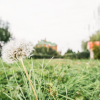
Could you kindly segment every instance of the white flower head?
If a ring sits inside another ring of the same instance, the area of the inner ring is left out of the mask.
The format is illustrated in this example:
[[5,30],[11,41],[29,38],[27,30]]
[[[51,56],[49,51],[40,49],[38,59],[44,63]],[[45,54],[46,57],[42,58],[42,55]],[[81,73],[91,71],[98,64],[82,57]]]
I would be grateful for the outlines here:
[[28,42],[24,40],[12,40],[10,41],[3,46],[2,51],[2,57],[3,61],[8,63],[12,63],[20,59],[20,57],[25,58],[26,57],[30,57],[31,52],[32,54],[33,48],[33,44],[30,42]]

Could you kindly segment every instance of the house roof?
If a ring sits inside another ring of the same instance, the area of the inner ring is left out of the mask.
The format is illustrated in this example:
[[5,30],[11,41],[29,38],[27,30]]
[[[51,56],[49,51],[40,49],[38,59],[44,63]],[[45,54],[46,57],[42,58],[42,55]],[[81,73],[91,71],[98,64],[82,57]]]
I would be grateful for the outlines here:
[[100,41],[97,41],[93,42],[88,42],[87,45],[87,49],[92,49],[94,45],[100,46],[98,45],[100,45]]
[[40,45],[47,44],[50,46],[56,46],[56,44],[54,43],[48,42],[44,40],[41,40],[41,41],[37,43],[37,45],[42,44]]

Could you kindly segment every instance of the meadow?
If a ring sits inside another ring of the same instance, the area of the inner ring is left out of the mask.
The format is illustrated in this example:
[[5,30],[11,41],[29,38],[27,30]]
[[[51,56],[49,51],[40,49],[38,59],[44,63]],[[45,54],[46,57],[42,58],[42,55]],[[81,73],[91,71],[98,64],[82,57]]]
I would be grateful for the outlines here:
[[[25,59],[24,62],[33,85],[37,94],[39,100],[99,100],[100,98],[100,60],[93,60],[89,59],[83,60],[79,60],[61,59]],[[0,58],[0,100],[35,100],[34,94],[30,86],[22,67],[21,63],[19,62],[12,64],[8,64],[4,63]]]

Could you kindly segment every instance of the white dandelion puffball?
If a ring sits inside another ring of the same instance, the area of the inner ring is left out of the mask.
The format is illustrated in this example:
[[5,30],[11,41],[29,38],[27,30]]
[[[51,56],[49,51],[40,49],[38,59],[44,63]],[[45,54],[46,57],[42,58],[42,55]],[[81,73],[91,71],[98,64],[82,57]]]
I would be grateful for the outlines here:
[[33,44],[30,42],[28,42],[24,40],[12,40],[7,43],[2,47],[2,57],[3,61],[8,63],[12,63],[20,59],[20,57],[25,58],[26,57],[30,57],[31,52],[32,54],[33,48]]

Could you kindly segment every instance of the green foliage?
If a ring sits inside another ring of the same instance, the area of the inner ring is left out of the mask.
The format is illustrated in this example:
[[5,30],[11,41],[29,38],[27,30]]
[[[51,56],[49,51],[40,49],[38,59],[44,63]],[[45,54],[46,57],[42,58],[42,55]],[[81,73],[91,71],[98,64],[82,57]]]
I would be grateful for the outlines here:
[[92,42],[96,41],[100,41],[100,31],[97,31],[96,33],[91,36],[90,37],[88,41],[82,41],[82,42],[81,46],[83,51],[86,51],[87,49],[87,42],[90,41],[94,41]]
[[88,59],[90,55],[89,51],[85,51],[83,52],[73,53],[69,53],[64,55],[64,58],[73,59]]
[[94,59],[100,59],[100,46],[94,45],[92,50],[93,50],[94,55]]
[[82,41],[81,47],[83,51],[87,51],[87,42],[89,41]]
[[12,36],[10,32],[9,31],[9,23],[7,22],[3,22],[1,19],[0,21],[0,42],[4,42],[4,43],[8,41],[9,41],[9,40]]
[[92,42],[96,41],[100,41],[100,31],[97,31],[96,33],[91,36],[89,41],[94,41]]
[[69,53],[73,53],[74,52],[70,49],[69,48],[65,54]]
[[0,50],[0,58],[1,56],[1,48]]
[[[99,100],[100,96],[100,62],[97,60],[73,60],[63,59],[59,60],[55,59],[50,62],[46,58],[45,60],[39,59],[34,60],[32,59],[26,59],[25,58],[24,63],[27,69],[29,75],[34,86],[39,100]],[[8,65],[4,63],[2,65],[2,61],[0,61],[0,99],[3,100],[35,100],[35,98],[33,92],[31,88],[21,65],[20,62]]]
[[59,53],[55,50],[51,48],[43,47],[44,46],[40,47],[36,47],[33,49],[35,49],[33,53],[35,55],[32,57],[37,58],[50,58],[54,56],[56,59],[56,57],[60,57]]

